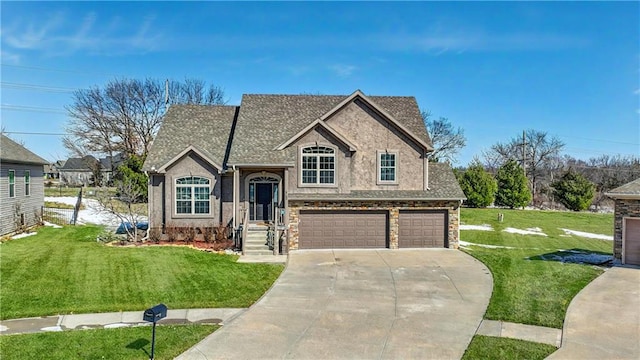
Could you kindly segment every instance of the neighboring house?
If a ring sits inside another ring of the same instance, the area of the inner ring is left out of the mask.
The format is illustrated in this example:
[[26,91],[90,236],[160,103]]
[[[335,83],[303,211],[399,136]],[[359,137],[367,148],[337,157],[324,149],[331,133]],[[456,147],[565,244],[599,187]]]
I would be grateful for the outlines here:
[[66,161],[62,160],[57,160],[57,161],[53,163],[47,164],[44,167],[44,171],[46,179],[59,179],[60,177],[59,169],[63,167]]
[[623,264],[636,265],[640,265],[640,178],[621,186],[606,193],[606,195],[615,200],[614,226],[614,238],[613,251],[615,260]]
[[60,176],[60,183],[73,186],[89,186],[95,184],[94,177],[94,173],[98,168],[101,175],[101,180],[103,184],[107,184],[113,179],[113,173],[112,169],[116,169],[124,161],[124,156],[119,154],[112,157],[108,156],[99,160],[89,154],[81,158],[69,158],[59,170]]
[[458,248],[459,238],[459,207],[465,197],[448,164],[428,162],[428,154],[433,148],[414,97],[367,96],[358,90],[349,96],[299,95],[244,95],[239,106],[173,105],[168,111],[143,167],[149,175],[150,227],[163,229],[167,226],[213,226],[231,223],[234,229],[268,223],[281,226],[281,251],[322,248],[393,248],[438,247]]
[[0,235],[2,235],[16,231],[23,227],[28,227],[36,224],[44,203],[44,182],[43,177],[44,165],[49,162],[0,133]]

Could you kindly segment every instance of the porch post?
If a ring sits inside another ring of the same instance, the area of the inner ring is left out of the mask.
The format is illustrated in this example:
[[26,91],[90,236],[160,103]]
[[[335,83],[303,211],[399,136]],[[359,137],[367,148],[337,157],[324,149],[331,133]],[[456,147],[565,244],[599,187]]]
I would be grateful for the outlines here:
[[289,216],[288,197],[289,175],[288,177],[289,168],[285,168],[284,170],[283,189],[281,189],[282,194],[283,202],[282,206],[285,211],[284,222],[284,227],[286,234],[285,239],[285,243],[283,246],[283,253],[288,255],[289,239]]
[[236,235],[236,231],[238,227],[238,223],[237,219],[238,215],[237,207],[238,209],[239,191],[239,170],[233,167],[233,238],[235,239]]

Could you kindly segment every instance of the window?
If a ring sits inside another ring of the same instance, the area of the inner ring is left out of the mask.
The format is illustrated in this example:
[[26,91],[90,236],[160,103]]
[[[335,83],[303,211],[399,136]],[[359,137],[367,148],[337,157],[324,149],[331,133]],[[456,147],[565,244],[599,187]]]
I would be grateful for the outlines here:
[[210,214],[210,180],[202,177],[192,177],[184,177],[176,179],[175,191],[176,207],[176,214]]
[[378,152],[378,183],[396,183],[397,179],[396,177],[397,163],[397,154],[394,152],[383,151],[385,152]]
[[302,172],[301,176],[302,180],[302,184],[309,184],[330,185],[335,183],[335,154],[334,149],[328,147],[318,146],[314,146],[310,147],[302,148],[301,166]]
[[8,170],[9,186],[9,197],[11,198],[15,197],[15,170]]
[[30,196],[30,170],[25,170],[24,175],[25,192],[25,196]]

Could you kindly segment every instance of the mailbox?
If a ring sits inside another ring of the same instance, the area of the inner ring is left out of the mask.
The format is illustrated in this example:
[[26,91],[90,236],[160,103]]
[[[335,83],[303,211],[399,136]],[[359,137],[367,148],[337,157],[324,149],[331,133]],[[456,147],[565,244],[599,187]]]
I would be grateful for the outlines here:
[[167,309],[166,305],[162,304],[159,304],[155,306],[144,311],[143,318],[144,321],[152,322],[154,323],[166,317],[167,315]]

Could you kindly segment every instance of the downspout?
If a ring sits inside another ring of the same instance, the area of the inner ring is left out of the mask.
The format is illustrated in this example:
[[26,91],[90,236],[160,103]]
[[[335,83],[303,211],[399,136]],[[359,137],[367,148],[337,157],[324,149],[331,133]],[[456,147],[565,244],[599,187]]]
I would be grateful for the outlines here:
[[220,179],[220,188],[219,207],[219,224],[223,224],[223,193],[224,195],[223,188],[223,182],[224,184],[223,176],[226,171],[222,170],[223,171],[218,171],[218,172]]
[[237,208],[236,204],[238,199],[237,198],[236,179],[237,173],[236,175],[237,170],[235,165],[232,165],[233,173],[233,203],[232,207],[233,217],[232,219],[233,223],[233,238],[235,239],[236,235],[237,223]]
[[430,190],[429,185],[429,161],[428,159],[426,150],[423,150],[424,166],[424,176],[425,190]]

